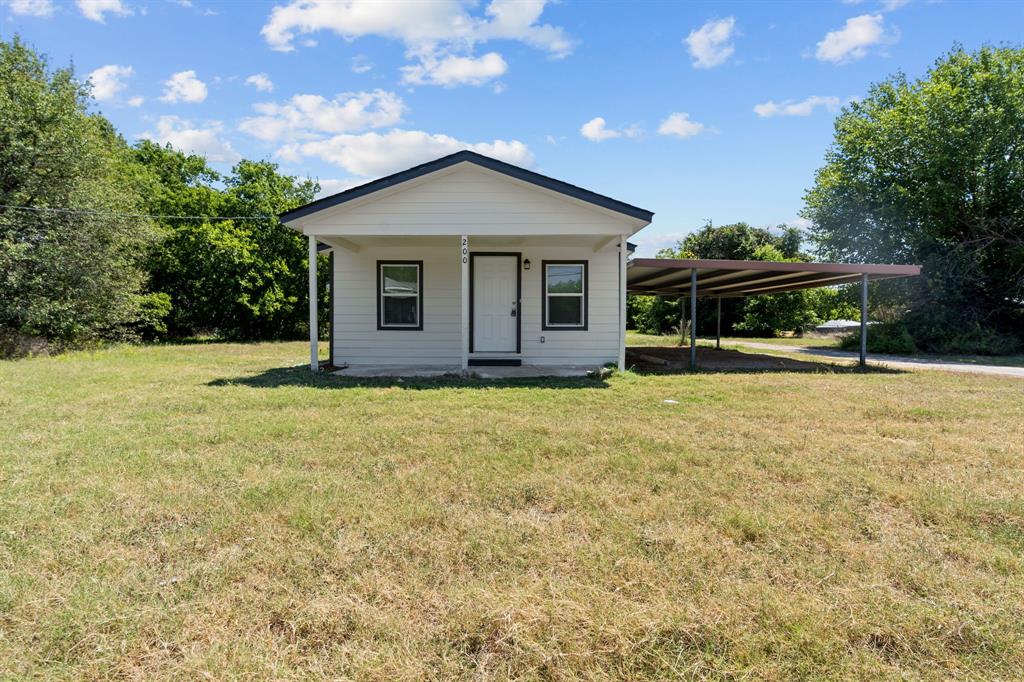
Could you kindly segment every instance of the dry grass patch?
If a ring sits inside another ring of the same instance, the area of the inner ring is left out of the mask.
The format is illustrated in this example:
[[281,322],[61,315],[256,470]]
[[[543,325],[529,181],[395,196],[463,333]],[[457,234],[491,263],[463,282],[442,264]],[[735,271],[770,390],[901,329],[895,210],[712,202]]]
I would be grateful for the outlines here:
[[402,679],[507,678],[1014,678],[1024,666],[1024,383],[1010,379],[925,372],[702,374],[549,381],[362,381],[310,375],[300,366],[303,344],[209,345],[124,348],[0,364],[0,669],[7,675],[76,679],[233,677]]

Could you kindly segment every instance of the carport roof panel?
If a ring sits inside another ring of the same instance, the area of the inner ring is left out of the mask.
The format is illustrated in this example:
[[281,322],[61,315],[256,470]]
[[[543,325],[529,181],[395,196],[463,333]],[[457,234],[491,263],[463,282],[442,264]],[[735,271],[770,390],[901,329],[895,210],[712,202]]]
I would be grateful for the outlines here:
[[858,282],[864,274],[871,280],[920,275],[921,267],[916,265],[822,263],[696,259],[634,259],[628,264],[627,287],[630,293],[677,295],[689,292],[692,271],[697,270],[697,296],[741,297]]

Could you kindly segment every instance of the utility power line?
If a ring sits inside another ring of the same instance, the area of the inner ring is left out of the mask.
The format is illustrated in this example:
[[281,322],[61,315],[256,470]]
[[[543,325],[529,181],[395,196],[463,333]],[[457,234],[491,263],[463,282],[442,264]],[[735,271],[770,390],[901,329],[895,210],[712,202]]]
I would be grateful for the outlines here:
[[43,213],[43,212],[101,217],[138,218],[147,218],[169,220],[264,220],[277,217],[275,216],[202,216],[198,215],[188,216],[132,213],[108,212],[90,209],[76,209],[41,207],[6,205],[0,203],[0,209],[18,210],[22,211]]

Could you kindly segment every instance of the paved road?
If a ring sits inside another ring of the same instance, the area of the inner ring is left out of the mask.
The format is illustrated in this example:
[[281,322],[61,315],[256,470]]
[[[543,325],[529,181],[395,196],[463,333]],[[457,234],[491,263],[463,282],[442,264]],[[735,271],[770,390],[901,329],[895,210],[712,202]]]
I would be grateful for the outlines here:
[[[1015,367],[979,364],[888,355],[868,355],[868,363],[904,369],[930,369],[955,372],[1004,376],[1024,378],[1024,367]],[[858,359],[859,354],[855,352],[822,348],[730,340],[728,344],[755,349],[770,350],[842,359]]]

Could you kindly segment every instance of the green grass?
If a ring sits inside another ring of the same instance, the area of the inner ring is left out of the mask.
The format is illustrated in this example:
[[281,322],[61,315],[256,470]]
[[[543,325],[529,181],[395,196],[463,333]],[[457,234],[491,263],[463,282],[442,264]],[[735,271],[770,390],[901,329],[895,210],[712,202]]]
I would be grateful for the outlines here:
[[708,678],[1013,679],[1024,669],[1024,391],[1018,380],[940,373],[712,373],[499,383],[476,381],[358,381],[308,375],[303,343],[126,347],[0,364],[0,677],[194,679]]

